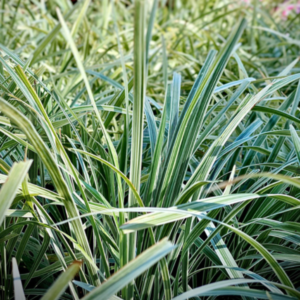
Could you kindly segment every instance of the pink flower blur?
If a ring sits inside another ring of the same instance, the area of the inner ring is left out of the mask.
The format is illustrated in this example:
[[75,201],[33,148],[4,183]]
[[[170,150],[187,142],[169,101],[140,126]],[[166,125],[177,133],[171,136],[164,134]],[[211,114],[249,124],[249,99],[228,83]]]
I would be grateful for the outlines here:
[[282,16],[285,20],[286,19],[290,12],[294,10],[295,10],[296,14],[299,14],[300,12],[300,3],[296,4],[290,4],[285,7],[284,8],[282,12]]

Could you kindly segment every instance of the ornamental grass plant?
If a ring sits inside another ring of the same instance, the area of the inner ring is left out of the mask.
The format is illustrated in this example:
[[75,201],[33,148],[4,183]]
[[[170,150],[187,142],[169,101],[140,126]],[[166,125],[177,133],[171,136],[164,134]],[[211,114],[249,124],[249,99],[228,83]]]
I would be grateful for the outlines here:
[[299,67],[300,23],[297,9],[286,12],[285,3],[269,1],[161,0],[125,0],[37,1],[1,0],[0,18],[0,299],[84,299],[163,300],[206,299],[265,299],[284,300],[300,299],[300,136],[300,72]]

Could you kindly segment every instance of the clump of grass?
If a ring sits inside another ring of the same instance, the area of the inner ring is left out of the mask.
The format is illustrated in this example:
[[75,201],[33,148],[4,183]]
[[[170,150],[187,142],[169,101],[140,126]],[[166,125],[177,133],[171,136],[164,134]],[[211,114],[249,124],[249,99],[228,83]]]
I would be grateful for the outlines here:
[[217,1],[208,1],[200,7],[193,1],[162,2],[154,0],[149,6],[145,1],[86,1],[73,5],[68,1],[24,3],[20,1],[2,1],[2,34],[0,63],[1,83],[0,110],[0,184],[0,287],[1,299],[81,299],[211,299],[218,296],[248,299],[299,299],[299,182],[300,144],[297,127],[300,123],[298,107],[300,98],[297,31],[288,37],[282,33],[293,25],[300,25],[292,18],[280,24],[272,9],[256,2],[247,7],[236,3],[221,4]]

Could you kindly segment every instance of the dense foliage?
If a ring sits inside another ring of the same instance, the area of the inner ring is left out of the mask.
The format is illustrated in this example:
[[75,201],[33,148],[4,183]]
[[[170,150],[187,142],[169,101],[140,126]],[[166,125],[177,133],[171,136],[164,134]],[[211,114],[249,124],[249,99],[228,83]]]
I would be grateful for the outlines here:
[[300,25],[296,3],[278,3],[273,1],[155,0],[127,0],[37,1],[2,0],[0,15],[0,185],[0,299],[154,299],[300,299],[300,198],[300,141],[298,128],[300,124],[300,74],[299,69]]

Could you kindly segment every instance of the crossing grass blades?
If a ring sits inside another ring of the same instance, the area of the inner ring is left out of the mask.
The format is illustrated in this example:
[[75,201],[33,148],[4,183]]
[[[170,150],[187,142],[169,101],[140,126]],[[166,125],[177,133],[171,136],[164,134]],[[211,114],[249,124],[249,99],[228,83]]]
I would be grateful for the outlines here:
[[[246,19],[242,18],[233,28],[229,28],[221,42],[202,48],[206,56],[192,57],[200,49],[182,48],[183,35],[175,36],[170,49],[168,37],[159,37],[159,27],[181,12],[174,9],[167,18],[158,0],[146,9],[146,1],[138,0],[133,2],[79,1],[75,6],[63,0],[56,8],[43,6],[42,1],[36,9],[48,17],[47,24],[36,33],[36,28],[17,17],[27,15],[37,21],[30,10],[32,4],[17,2],[11,29],[20,30],[14,40],[2,39],[0,62],[1,91],[0,102],[0,299],[177,299],[300,299],[300,272],[299,175],[300,153],[299,124],[300,74],[296,72],[298,57],[285,57],[286,66],[280,65],[276,70],[266,62],[265,78],[248,77],[247,68],[254,77],[264,72],[244,53],[250,36]],[[293,52],[294,42],[290,40],[279,49],[285,55]],[[232,18],[226,7],[214,9],[216,15],[225,8],[222,18]],[[19,27],[21,22],[32,30],[30,39]],[[96,28],[102,28],[101,41],[96,38]],[[99,8],[104,18],[96,19]],[[231,12],[240,14],[240,7]],[[108,30],[113,32],[114,44]],[[156,13],[160,16],[156,24]]]

